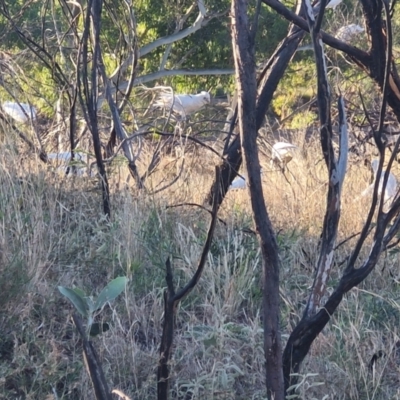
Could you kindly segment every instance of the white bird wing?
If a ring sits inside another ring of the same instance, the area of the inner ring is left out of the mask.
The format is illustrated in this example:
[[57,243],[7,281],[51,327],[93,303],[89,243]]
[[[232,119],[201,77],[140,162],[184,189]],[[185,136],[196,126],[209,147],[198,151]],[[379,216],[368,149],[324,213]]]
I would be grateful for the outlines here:
[[326,6],[326,8],[331,8],[335,10],[338,5],[343,1],[341,0],[331,0]]
[[336,35],[336,38],[343,41],[347,42],[351,40],[353,36],[364,31],[364,29],[358,25],[354,24],[349,24],[351,25],[341,27]]
[[[385,202],[394,197],[397,193],[397,181],[394,175],[390,173],[388,179],[387,184],[385,189],[384,198]],[[362,197],[372,194],[374,189],[375,183],[375,181],[365,189],[361,194]],[[385,171],[383,171],[379,182],[378,191],[378,193],[379,197],[382,193],[384,176],[385,172]]]
[[160,98],[153,104],[157,107],[161,107],[170,108],[172,107],[173,111],[184,116],[195,112],[199,110],[203,107],[206,102],[209,102],[209,96],[208,92],[202,92],[199,94],[194,95],[186,94],[180,94],[172,96],[172,94],[161,94]]
[[278,142],[273,145],[273,149],[277,150],[288,149],[292,149],[297,148],[297,146],[290,143],[280,142]]
[[271,155],[273,160],[279,160],[283,157],[293,149],[297,149],[298,147],[297,146],[290,143],[280,142],[278,142],[273,145],[272,149],[272,153]]
[[242,189],[246,188],[246,184],[245,179],[241,177],[236,177],[230,186],[229,189]]
[[9,115],[10,117],[19,122],[25,122],[29,119],[35,120],[36,116],[36,109],[28,104],[24,103],[16,103],[8,101],[2,104],[3,111]]
[[[71,159],[71,153],[69,152],[62,152],[60,153],[49,153],[47,154],[47,158],[50,160],[55,160],[65,162],[69,162]],[[74,159],[77,161],[84,161],[85,154],[77,152],[78,153],[74,153]]]
[[[385,192],[385,197],[386,199],[391,198],[395,196],[397,192],[397,181],[394,175],[390,173],[388,179]],[[384,174],[383,173],[381,180],[383,186],[383,178]]]

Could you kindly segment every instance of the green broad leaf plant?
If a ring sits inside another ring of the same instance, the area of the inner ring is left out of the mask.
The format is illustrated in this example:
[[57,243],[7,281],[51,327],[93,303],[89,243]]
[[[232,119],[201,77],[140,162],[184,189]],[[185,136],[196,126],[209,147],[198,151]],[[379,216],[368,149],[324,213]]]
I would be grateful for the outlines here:
[[86,295],[84,291],[79,288],[73,288],[73,289],[61,286],[58,286],[58,289],[62,295],[66,297],[74,306],[81,316],[86,319],[87,331],[91,336],[95,336],[110,329],[108,323],[95,323],[94,320],[96,316],[101,312],[106,303],[110,302],[120,295],[124,291],[128,281],[128,277],[117,277],[107,284],[96,298]]

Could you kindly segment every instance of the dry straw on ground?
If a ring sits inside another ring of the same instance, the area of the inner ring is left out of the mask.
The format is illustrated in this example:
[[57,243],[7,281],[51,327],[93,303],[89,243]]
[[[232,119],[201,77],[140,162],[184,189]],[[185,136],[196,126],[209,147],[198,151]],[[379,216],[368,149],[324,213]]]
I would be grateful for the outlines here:
[[[110,387],[118,389],[133,399],[156,399],[156,370],[163,312],[162,294],[165,287],[165,259],[171,255],[177,286],[187,281],[196,266],[206,234],[209,214],[200,208],[182,207],[167,209],[166,206],[184,202],[202,203],[211,183],[216,157],[186,155],[187,163],[182,179],[168,190],[152,196],[145,196],[121,185],[120,174],[111,175],[113,219],[110,223],[102,218],[101,195],[95,182],[78,178],[64,179],[30,158],[23,161],[11,144],[4,141],[1,146],[0,183],[1,330],[0,353],[0,399],[93,399],[92,387],[83,365],[80,342],[71,322],[72,307],[56,290],[57,286],[79,287],[94,295],[111,279],[120,275],[128,275],[130,282],[127,292],[106,308],[100,317],[111,324],[111,330],[94,340]],[[196,289],[181,305],[176,323],[177,328],[172,361],[172,398],[182,398],[189,390],[196,399],[265,399],[263,341],[261,317],[260,257],[256,239],[248,230],[253,229],[247,191],[233,191],[228,194],[220,214],[221,218],[206,269]],[[400,399],[399,263],[397,254],[387,253],[367,281],[346,296],[337,313],[316,341],[303,367],[299,396],[305,399]],[[278,237],[281,254],[282,335],[285,340],[300,317],[312,282],[326,195],[326,171],[317,144],[295,156],[285,175],[271,169],[265,158],[263,180],[264,194]],[[358,197],[369,183],[370,172],[361,161],[351,160],[344,187],[339,242],[360,230],[368,208],[368,198]],[[354,239],[339,247],[335,257],[336,266],[330,284],[333,289]],[[385,352],[370,369],[370,360],[379,350]],[[163,168],[153,182],[169,171]]]

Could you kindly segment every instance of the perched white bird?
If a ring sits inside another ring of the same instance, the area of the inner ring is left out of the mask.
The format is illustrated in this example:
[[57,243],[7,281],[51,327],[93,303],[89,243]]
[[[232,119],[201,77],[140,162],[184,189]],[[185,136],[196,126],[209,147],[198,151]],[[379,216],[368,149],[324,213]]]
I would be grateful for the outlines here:
[[[87,172],[88,158],[87,154],[82,153],[78,152],[74,152],[74,159],[72,164],[71,161],[71,152],[63,152],[59,153],[50,153],[46,155],[49,160],[53,160],[59,164],[57,171],[63,173],[67,173],[68,168],[71,168],[70,173],[79,176],[84,176]],[[74,165],[75,161],[77,165]]]
[[18,103],[6,101],[2,105],[3,111],[16,121],[22,123],[26,123],[27,121],[36,119],[36,109],[28,104],[24,103]]
[[[63,162],[69,162],[71,159],[71,152],[63,152],[59,153],[51,153],[47,154],[47,158],[50,160],[55,160]],[[86,154],[78,152],[74,152],[74,160],[79,161],[84,161],[87,156]]]
[[277,142],[272,146],[271,159],[271,165],[277,165],[284,166],[290,162],[293,157],[292,150],[297,148],[298,147],[290,143],[281,142]]
[[245,178],[239,176],[235,178],[229,187],[229,189],[233,190],[236,189],[245,189],[246,187],[246,183]]
[[349,42],[351,41],[353,37],[362,32],[364,32],[364,28],[358,25],[354,24],[349,24],[351,25],[344,26],[339,29],[335,37],[340,40],[345,42]]
[[[391,200],[396,196],[397,192],[397,181],[395,177],[391,172],[389,174],[384,194],[384,203],[391,203]],[[377,174],[379,163],[379,159],[375,159],[371,162],[371,166],[374,172],[375,176],[374,181],[367,189],[362,192],[362,197],[372,193],[374,188],[375,183],[377,178]],[[378,190],[378,195],[381,196],[382,192],[385,170],[382,170],[379,183]]]
[[198,94],[191,95],[189,94],[175,94],[175,95],[163,93],[160,97],[154,104],[155,107],[167,108],[171,108],[176,113],[184,117],[195,112],[199,111],[205,104],[210,103],[210,95],[207,91],[203,91]]
[[[246,187],[246,178],[242,176],[237,176],[233,181],[229,187],[229,189],[235,190],[236,189],[245,189]],[[261,168],[260,170],[261,176],[263,173],[263,168]]]
[[326,5],[326,9],[331,8],[334,10],[335,10],[338,5],[343,1],[341,0],[332,0]]

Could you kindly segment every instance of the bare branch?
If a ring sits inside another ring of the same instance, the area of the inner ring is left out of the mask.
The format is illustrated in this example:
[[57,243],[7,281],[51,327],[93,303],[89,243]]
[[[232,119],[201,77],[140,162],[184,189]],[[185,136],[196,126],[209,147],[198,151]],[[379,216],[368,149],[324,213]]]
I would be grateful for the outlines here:
[[[214,201],[212,211],[212,217],[207,236],[200,259],[197,269],[194,275],[190,281],[181,289],[176,293],[175,297],[175,301],[180,301],[188,295],[193,289],[199,280],[204,269],[209,251],[210,250],[215,228],[217,220],[217,217],[219,206],[217,201]],[[218,181],[220,172],[218,166],[216,169],[216,178]]]
[[342,189],[345,176],[347,168],[348,152],[348,138],[347,121],[346,117],[344,101],[341,95],[338,100],[339,120],[339,156],[337,166],[338,175],[339,183],[339,194],[341,194]]
[[[274,53],[265,64],[258,78],[258,90],[259,94],[257,99],[256,118],[256,126],[258,130],[264,121],[267,110],[270,105],[275,90],[298,46],[306,33],[294,25],[291,25],[287,36],[279,45]],[[236,135],[232,142],[223,150],[227,157],[221,168],[221,182],[213,182],[207,197],[208,204],[211,204],[214,196],[218,195],[221,204],[230,185],[236,176],[240,168],[242,162],[242,158],[240,136]],[[237,118],[237,105],[232,107],[230,126],[228,137],[231,137],[236,126]]]
[[[184,15],[177,20],[174,34],[175,34],[182,30],[184,23],[185,23],[192,12],[195,6],[193,3],[188,9]],[[169,43],[171,44],[168,44],[163,55],[160,66],[160,70],[164,70],[169,56],[172,49],[172,44],[174,43]]]
[[[214,200],[212,211],[212,216],[207,236],[198,266],[194,275],[186,285],[175,294],[172,269],[169,257],[166,263],[166,275],[167,289],[164,293],[164,315],[163,330],[160,348],[160,356],[159,365],[157,371],[157,395],[159,400],[164,400],[168,398],[168,392],[170,379],[169,368],[169,360],[173,343],[174,327],[174,319],[179,302],[191,292],[199,280],[204,269],[208,254],[210,250],[216,224],[217,219],[218,207],[217,199]],[[216,171],[216,179],[219,180],[219,170],[217,166]]]
[[[312,343],[328,322],[346,293],[365,279],[374,268],[384,248],[394,236],[396,231],[400,228],[400,220],[399,216],[400,206],[400,197],[396,198],[387,214],[382,212],[383,200],[381,200],[371,248],[369,254],[360,267],[355,269],[355,263],[359,257],[360,251],[370,230],[371,222],[376,208],[380,176],[382,169],[384,153],[384,147],[381,140],[382,124],[384,114],[382,111],[379,127],[374,133],[378,148],[381,154],[371,207],[359,239],[348,261],[339,284],[321,309],[314,313],[310,313],[308,318],[303,317],[290,336],[284,352],[284,371],[286,387],[291,383],[290,372],[298,372],[301,363],[308,352]],[[385,57],[386,63],[382,80],[385,86],[382,90],[386,94],[382,99],[381,110],[385,110],[385,103],[390,97],[387,91],[390,79],[390,72],[391,58],[387,55],[391,54],[391,48],[387,47]],[[371,17],[373,12],[365,2],[363,11],[369,14],[370,20],[375,24],[378,16]],[[393,152],[385,176],[386,182],[395,154]],[[388,2],[384,0],[384,4],[387,20],[389,20]],[[385,236],[389,224],[395,218],[394,223]],[[388,25],[386,31],[389,37],[391,34],[390,25]],[[391,37],[387,38],[387,44],[391,46]],[[398,140],[396,146],[400,145]],[[321,241],[324,242],[324,236]]]
[[[193,25],[185,29],[175,33],[169,36],[163,37],[156,40],[143,47],[139,51],[139,57],[142,57],[151,52],[157,48],[161,46],[168,45],[178,41],[190,35],[199,30],[207,24],[212,18],[206,19],[207,11],[204,5],[204,0],[197,0],[197,4],[199,9],[199,14]],[[130,54],[124,62],[114,71],[110,77],[114,84],[117,84],[117,77],[123,75],[123,73],[131,62],[132,54]]]
[[82,339],[83,351],[84,357],[88,371],[90,377],[95,391],[96,399],[101,400],[112,400],[112,396],[107,384],[99,359],[95,350],[91,342],[87,338],[87,336],[82,325],[81,319],[77,314],[73,314],[72,318],[77,329]]
[[[317,71],[318,93],[318,104],[319,112],[321,145],[328,170],[329,178],[329,185],[326,209],[321,239],[320,252],[316,268],[316,273],[313,285],[305,311],[303,318],[309,318],[314,315],[326,290],[327,284],[332,266],[334,248],[340,216],[340,190],[344,177],[340,175],[336,161],[333,146],[332,135],[332,127],[330,113],[330,88],[327,76],[325,57],[318,24],[316,24],[312,7],[310,1],[306,0],[307,18],[315,54]],[[344,151],[342,151],[342,163],[347,163],[347,160],[343,160],[343,156],[347,154],[347,136],[342,135],[342,141],[345,147]]]
[[147,45],[143,47],[139,50],[140,57],[142,57],[149,53],[158,47],[170,44],[180,40],[192,34],[200,29],[204,26],[204,22],[207,12],[203,0],[197,0],[197,4],[199,9],[199,14],[192,26],[168,36],[160,38]]
[[[84,25],[84,31],[82,37],[82,44],[81,48],[82,54],[82,61],[79,53],[78,56],[77,78],[79,88],[78,92],[80,101],[86,121],[92,135],[95,155],[98,169],[101,179],[103,203],[103,209],[106,216],[110,217],[111,213],[110,198],[108,182],[102,158],[98,124],[97,106],[98,94],[98,70],[99,66],[102,62],[101,58],[100,39],[100,24],[102,8],[100,3],[92,0],[88,0]],[[89,63],[88,59],[89,47],[89,36],[91,29],[93,32],[93,56],[91,62],[91,76],[89,79],[88,67]]]

